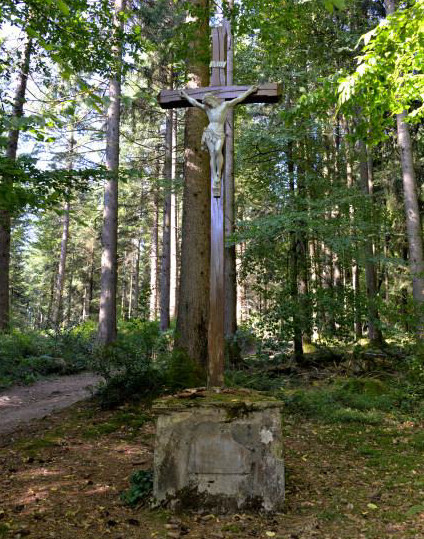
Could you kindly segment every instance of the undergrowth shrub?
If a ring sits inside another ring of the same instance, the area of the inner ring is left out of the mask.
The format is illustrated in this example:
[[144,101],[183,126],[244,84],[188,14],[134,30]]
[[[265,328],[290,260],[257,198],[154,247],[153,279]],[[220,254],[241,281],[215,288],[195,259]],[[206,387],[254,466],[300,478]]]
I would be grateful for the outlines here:
[[284,401],[288,410],[293,413],[330,422],[355,422],[369,424],[375,424],[381,421],[384,413],[395,413],[422,414],[422,398],[411,399],[408,388],[404,381],[394,381],[389,383],[373,378],[352,378],[343,380],[338,380],[332,384],[328,384],[318,387],[301,388],[282,392],[281,397]]
[[97,394],[103,408],[113,408],[124,402],[153,398],[161,392],[178,390],[187,387],[195,387],[204,383],[203,371],[180,350],[172,350],[172,332],[161,333],[157,322],[135,321],[126,324],[120,331],[116,342],[105,347],[97,347],[92,362],[92,368],[104,377],[105,381],[100,387]]
[[87,325],[81,328],[57,332],[20,332],[16,331],[9,334],[0,334],[0,387],[6,387],[14,383],[32,383],[42,376],[56,374],[70,374],[79,372],[87,368],[89,356],[92,352],[94,337],[94,326]]
[[130,488],[126,491],[122,492],[120,497],[123,502],[127,505],[134,507],[145,502],[150,497],[153,490],[153,470],[139,470],[132,474],[130,478]]
[[93,370],[103,376],[105,381],[99,388],[97,393],[101,406],[105,408],[114,408],[123,402],[155,395],[165,385],[165,374],[162,367],[163,357],[169,354],[169,337],[161,333],[156,322],[133,321],[128,323],[121,329],[115,342],[105,346],[97,346],[94,352],[91,365]]

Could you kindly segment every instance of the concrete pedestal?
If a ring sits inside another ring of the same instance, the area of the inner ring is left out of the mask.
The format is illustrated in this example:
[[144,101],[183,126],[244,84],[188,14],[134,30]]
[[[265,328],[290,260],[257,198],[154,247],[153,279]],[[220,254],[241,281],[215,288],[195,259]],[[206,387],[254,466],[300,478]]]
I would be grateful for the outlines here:
[[154,408],[158,415],[154,467],[154,496],[157,503],[171,508],[186,509],[191,508],[222,512],[248,510],[271,512],[281,510],[284,498],[284,466],[282,458],[281,425],[281,402],[260,399],[257,395],[218,394],[209,393],[202,398],[196,398],[194,403],[183,399],[165,399],[158,401]]

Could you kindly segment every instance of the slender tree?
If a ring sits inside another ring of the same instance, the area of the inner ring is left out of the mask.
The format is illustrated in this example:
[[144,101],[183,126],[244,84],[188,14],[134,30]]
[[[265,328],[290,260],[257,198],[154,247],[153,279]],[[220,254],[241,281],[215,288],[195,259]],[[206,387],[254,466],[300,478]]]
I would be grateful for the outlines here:
[[[237,329],[237,286],[236,263],[236,248],[234,243],[227,241],[234,233],[235,211],[235,187],[234,164],[234,109],[230,109],[227,117],[226,126],[225,162],[225,236],[227,240],[224,253],[225,293],[224,331],[227,338],[234,336]],[[230,20],[226,21],[227,31],[227,85],[231,86],[234,81],[234,39]],[[225,0],[231,17],[234,6],[234,0]]]
[[171,276],[171,225],[172,185],[172,158],[173,128],[174,124],[173,119],[174,114],[172,110],[168,112],[166,120],[165,143],[165,155],[164,176],[166,184],[165,191],[163,217],[163,230],[162,253],[160,296],[160,327],[163,332],[169,329],[170,319],[170,298]]
[[[56,281],[52,314],[52,321],[55,328],[59,327],[61,314],[66,268],[66,263],[69,237],[70,215],[70,203],[68,199],[64,204],[62,222],[62,232],[60,256],[58,271]],[[72,130],[71,134],[69,154],[69,163],[68,167],[70,171],[73,169],[73,156],[75,141]]]
[[104,208],[102,238],[101,287],[98,338],[100,342],[105,345],[114,341],[117,335],[116,318],[117,270],[117,237],[118,215],[118,184],[119,162],[120,116],[122,65],[122,34],[124,26],[124,19],[122,15],[126,6],[126,0],[115,0],[114,6],[113,33],[113,50],[114,64],[109,84],[109,96],[110,102],[107,113],[106,154],[106,165],[109,172],[109,176],[106,182],[104,193]]
[[[404,111],[396,115],[397,125],[398,145],[400,153],[403,183],[404,201],[408,239],[410,272],[411,272],[413,289],[413,298],[419,310],[418,314],[417,337],[419,341],[424,341],[424,315],[422,311],[424,303],[424,256],[421,218],[419,208],[419,202],[417,184],[413,158],[412,144],[408,124],[404,121],[408,111]],[[386,11],[388,15],[392,15],[396,9],[396,4],[395,0],[385,0]]]
[[[375,256],[374,251],[373,244],[370,238],[366,237],[364,241],[365,271],[366,285],[368,304],[368,336],[371,343],[381,347],[383,340],[383,336],[379,325],[380,321],[377,303],[378,296],[377,281],[377,274],[376,265],[374,261]],[[372,184],[370,180],[370,173],[367,148],[364,142],[361,139],[358,143],[359,165],[359,172],[361,189],[365,197],[370,197],[372,205]],[[368,218],[371,219],[371,216],[368,212]]]

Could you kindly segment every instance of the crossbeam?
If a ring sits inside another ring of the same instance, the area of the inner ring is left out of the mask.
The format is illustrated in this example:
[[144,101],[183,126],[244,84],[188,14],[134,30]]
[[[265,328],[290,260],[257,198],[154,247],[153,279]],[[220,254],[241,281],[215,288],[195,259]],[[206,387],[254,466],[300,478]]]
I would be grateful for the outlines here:
[[[195,88],[186,89],[186,92],[195,99],[201,101],[206,93],[212,93],[221,99],[230,100],[234,99],[247,90],[251,86],[209,86],[211,87]],[[267,83],[259,86],[257,92],[246,98],[243,104],[254,103],[276,103],[280,100],[282,93],[281,86],[277,83]],[[186,99],[180,96],[178,91],[174,90],[162,90],[158,96],[158,102],[162,109],[184,108],[191,106]]]

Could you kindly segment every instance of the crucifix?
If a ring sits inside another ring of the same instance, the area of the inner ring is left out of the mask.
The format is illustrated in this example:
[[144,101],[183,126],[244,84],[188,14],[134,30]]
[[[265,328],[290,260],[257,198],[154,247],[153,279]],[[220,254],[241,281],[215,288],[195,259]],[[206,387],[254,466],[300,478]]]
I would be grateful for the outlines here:
[[209,151],[211,166],[211,257],[210,280],[210,316],[208,336],[208,387],[222,387],[224,383],[224,310],[225,300],[224,277],[224,218],[223,183],[230,180],[222,176],[224,161],[223,151],[225,143],[225,126],[228,110],[240,103],[277,103],[282,95],[279,84],[273,83],[256,86],[227,86],[227,39],[230,25],[226,24],[212,29],[211,86],[204,88],[195,88],[184,90],[162,90],[158,97],[159,105],[165,109],[195,106],[202,109],[208,115],[209,123],[203,134],[202,146]]

